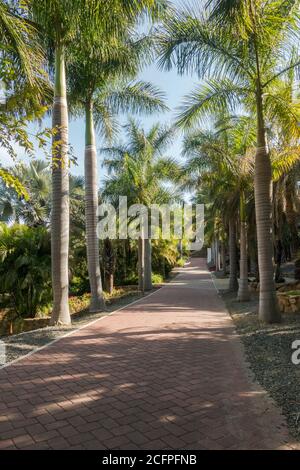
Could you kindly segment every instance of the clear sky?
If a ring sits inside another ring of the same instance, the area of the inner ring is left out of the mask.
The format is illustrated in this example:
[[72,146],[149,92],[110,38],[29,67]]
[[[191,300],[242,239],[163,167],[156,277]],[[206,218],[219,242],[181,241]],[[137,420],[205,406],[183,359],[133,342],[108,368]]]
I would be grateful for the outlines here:
[[[140,115],[137,118],[142,125],[147,129],[154,123],[158,122],[167,123],[171,123],[176,112],[176,108],[180,105],[182,98],[194,88],[197,81],[197,77],[183,76],[179,76],[175,70],[171,70],[170,72],[160,71],[156,63],[144,69],[137,79],[148,81],[155,85],[165,92],[167,99],[167,104],[170,109],[170,112],[148,116]],[[74,150],[74,153],[77,160],[77,166],[72,165],[71,172],[78,175],[84,175],[84,140],[85,128],[83,119],[70,120],[69,127],[69,140]],[[180,158],[182,136],[179,134],[174,140],[173,145],[168,149],[167,154],[176,158]],[[12,163],[7,157],[3,149],[0,148],[1,165],[11,165]],[[99,184],[103,181],[104,171],[101,167],[101,153],[98,149],[99,177]],[[18,156],[23,160],[28,161],[28,157],[25,157],[24,153],[21,149],[17,149]],[[51,126],[51,121],[49,117],[42,123],[46,126]],[[101,147],[101,136],[97,135],[97,148]],[[179,5],[183,2],[179,0],[173,0],[173,3]],[[37,156],[44,158],[42,153],[37,152]],[[126,116],[122,116],[122,121],[126,121]]]
[[[178,76],[175,70],[168,72],[163,72],[158,69],[155,63],[143,71],[138,78],[142,80],[149,81],[166,93],[166,102],[171,111],[159,114],[157,113],[149,116],[139,115],[135,118],[147,129],[156,122],[167,123],[171,124],[176,112],[176,107],[179,106],[183,96],[191,91],[195,84],[195,80],[190,77],[184,76]],[[82,119],[77,119],[70,122],[70,142],[73,146],[78,166],[71,170],[77,174],[83,174],[84,142],[84,123]],[[166,152],[168,156],[172,156],[176,158],[180,158],[182,136],[179,132],[174,140],[173,145],[169,147]],[[101,183],[101,172],[103,172],[100,166],[101,162],[101,151],[98,149],[99,174],[99,178]],[[97,135],[97,148],[101,147],[101,135]],[[122,115],[122,122],[126,122],[126,115]]]

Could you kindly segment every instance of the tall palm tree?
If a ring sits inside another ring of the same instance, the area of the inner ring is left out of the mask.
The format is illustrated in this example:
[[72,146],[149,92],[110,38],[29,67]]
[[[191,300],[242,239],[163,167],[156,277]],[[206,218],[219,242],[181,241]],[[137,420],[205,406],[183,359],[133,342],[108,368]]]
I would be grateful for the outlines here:
[[83,3],[79,0],[73,1],[67,0],[63,2],[46,0],[31,0],[30,5],[31,18],[38,26],[46,47],[51,46],[54,51],[54,96],[52,114],[52,125],[55,130],[55,134],[53,138],[52,171],[51,231],[52,286],[53,290],[53,307],[51,319],[51,324],[67,324],[71,322],[68,299],[69,286],[68,269],[69,241],[69,185],[68,136],[68,113],[66,87],[66,78],[65,65],[66,49],[70,42],[77,36],[82,18]]
[[100,30],[104,36],[123,34],[123,25],[129,21],[134,23],[139,15],[146,13],[153,17],[166,7],[165,0],[142,0],[138,2],[119,0],[113,0],[109,2],[105,0],[63,0],[30,0],[29,4],[32,19],[38,26],[42,38],[46,40],[47,46],[51,46],[54,53],[54,67],[55,73],[54,98],[52,114],[53,127],[56,131],[53,141],[52,199],[51,226],[52,279],[54,299],[51,323],[71,323],[68,300],[68,284],[69,218],[69,190],[68,169],[69,165],[68,146],[68,112],[66,90],[66,72],[65,68],[66,54],[71,43],[82,38],[87,41],[94,41]]
[[[249,145],[253,145],[253,137],[252,120],[247,117],[231,117],[217,116],[215,120],[215,132],[198,130],[185,136],[182,155],[188,158],[184,168],[185,177],[190,188],[197,189],[199,199],[203,193],[210,202],[209,213],[214,219],[213,228],[215,237],[228,226],[230,272],[229,285],[229,290],[238,292],[238,300],[248,300],[248,287],[247,244],[246,230],[247,226],[246,213],[246,201],[252,193],[252,158],[246,154]],[[237,274],[237,230],[238,226],[240,230],[240,282],[238,285]],[[223,269],[225,263],[223,254]],[[238,215],[240,220],[237,225]]]
[[[171,158],[166,157],[163,153],[175,133],[173,129],[159,124],[152,126],[148,132],[141,128],[138,123],[131,119],[126,127],[127,144],[119,143],[111,147],[101,149],[106,156],[104,163],[111,175],[106,182],[103,195],[113,201],[117,195],[127,195],[129,205],[137,203],[142,204],[149,208],[151,204],[161,204],[171,202],[175,195],[169,189],[164,186],[163,182],[172,181],[179,173],[178,164]],[[144,241],[142,235],[138,242],[139,276],[139,285],[141,290],[150,290],[152,286],[151,273],[151,240],[148,236]]]
[[[190,8],[169,17],[158,37],[160,52],[160,64],[169,70],[174,64],[180,73],[193,72],[208,80],[187,97],[178,119],[178,125],[187,128],[202,118],[209,116],[212,111],[225,109],[235,110],[242,106],[255,110],[257,126],[255,169],[255,201],[260,284],[259,318],[267,322],[275,322],[280,320],[273,275],[271,227],[271,164],[266,139],[266,126],[275,111],[285,112],[285,104],[274,92],[274,84],[291,70],[299,65],[300,59],[294,52],[299,40],[296,18],[299,1],[276,2],[277,0],[265,2],[221,0],[213,3],[217,4],[216,13],[207,20]],[[225,14],[219,20],[218,11],[224,11],[224,6],[229,8],[229,24],[226,23]],[[288,116],[291,127],[298,134],[298,123],[294,116]],[[235,6],[243,11],[241,16],[236,14]]]
[[98,193],[97,159],[95,125],[100,135],[110,140],[118,129],[116,117],[119,112],[145,112],[164,111],[167,107],[162,103],[163,95],[149,83],[141,82],[130,82],[125,80],[126,76],[131,78],[137,73],[143,50],[143,41],[131,42],[130,40],[118,42],[114,39],[109,49],[109,58],[107,52],[108,40],[102,48],[103,38],[99,38],[92,46],[81,47],[81,50],[74,50],[74,61],[70,62],[69,75],[71,109],[80,114],[84,113],[86,126],[85,149],[85,198],[87,253],[89,277],[91,290],[91,298],[90,311],[95,312],[104,308],[104,304],[99,259],[99,244],[96,231],[97,221]]

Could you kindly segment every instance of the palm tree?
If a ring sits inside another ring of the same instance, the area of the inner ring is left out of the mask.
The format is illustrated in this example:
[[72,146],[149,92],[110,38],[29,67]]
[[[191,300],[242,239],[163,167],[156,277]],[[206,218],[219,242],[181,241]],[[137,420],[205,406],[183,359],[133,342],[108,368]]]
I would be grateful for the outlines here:
[[52,270],[53,306],[51,324],[67,324],[71,322],[68,299],[69,284],[68,271],[69,239],[69,187],[68,134],[68,113],[66,89],[66,79],[65,64],[66,48],[77,35],[82,19],[82,12],[83,4],[80,0],[73,1],[67,0],[63,2],[46,0],[42,1],[32,0],[30,4],[31,17],[38,26],[42,37],[45,42],[45,46],[51,46],[54,51],[54,97],[52,113],[52,125],[55,130],[55,134],[53,138],[52,167],[52,190],[51,213],[51,248]]
[[[111,175],[106,181],[103,196],[113,201],[119,195],[127,195],[129,205],[137,203],[142,204],[149,208],[152,203],[159,204],[170,202],[174,196],[162,183],[173,180],[179,173],[179,168],[173,159],[164,156],[163,152],[171,140],[174,133],[173,129],[159,124],[153,125],[148,132],[141,128],[138,123],[131,119],[126,127],[127,144],[120,143],[101,150],[106,156],[104,163]],[[139,285],[141,290],[150,290],[152,286],[151,273],[151,240],[148,236],[144,241],[142,235],[138,241],[139,277]]]
[[[229,109],[233,111],[242,106],[256,111],[257,133],[255,167],[255,200],[260,288],[259,313],[260,319],[272,323],[280,320],[273,275],[271,227],[271,162],[266,140],[266,122],[280,109],[288,119],[292,130],[298,133],[298,124],[294,115],[287,116],[285,102],[274,93],[274,84],[300,63],[299,58],[294,52],[299,32],[295,29],[298,1],[275,2],[254,2],[250,0],[239,2],[225,0],[216,2],[215,12],[208,20],[189,9],[171,16],[166,21],[158,37],[160,52],[160,64],[169,70],[174,64],[180,73],[189,72],[196,72],[200,78],[207,79],[206,83],[199,86],[186,100],[177,121],[178,125],[187,128],[216,110]],[[226,10],[231,21],[225,22],[226,15],[218,15]],[[242,15],[236,13],[237,8],[242,9]]]
[[[17,157],[16,147],[20,146],[28,154],[33,155],[33,145],[30,139],[27,125],[29,121],[40,119],[45,113],[50,95],[50,90],[47,75],[44,69],[45,55],[38,41],[38,32],[35,26],[28,20],[25,2],[0,0],[0,55],[1,59],[0,74],[0,146],[4,149],[13,162]],[[13,187],[17,192],[26,196],[19,181],[6,169],[0,168],[0,177],[9,187]]]
[[286,140],[286,143],[282,142],[278,148],[271,149],[272,175],[273,186],[272,197],[272,206],[275,258],[276,267],[275,276],[276,282],[282,282],[281,265],[283,254],[287,254],[291,258],[297,254],[297,246],[299,246],[298,225],[299,203],[298,188],[299,172],[300,164],[299,166],[300,151],[298,143]]
[[[252,120],[247,117],[241,117],[216,116],[215,121],[216,132],[199,130],[186,135],[183,147],[183,156],[188,158],[184,168],[185,178],[190,189],[196,189],[199,201],[203,194],[209,202],[208,213],[215,219],[212,225],[213,235],[218,240],[221,235],[224,239],[224,229],[229,228],[229,254],[230,268],[229,291],[238,291],[238,300],[247,300],[249,296],[248,289],[247,236],[246,203],[252,193],[252,155],[247,155],[248,147],[253,145],[253,137]],[[240,242],[240,282],[238,285],[237,274],[237,218],[239,214]],[[223,270],[225,266],[224,253],[223,254]]]
[[[44,57],[42,49],[39,43],[37,31],[34,25],[25,16],[26,8],[25,1],[20,6],[19,2],[9,2],[0,0],[0,35],[1,53],[5,58],[5,63],[3,63],[4,70],[2,70],[0,78],[11,80],[12,70],[7,70],[10,66],[18,75],[18,80],[23,76],[32,87],[38,84],[38,78],[42,72],[42,68]],[[20,8],[22,9],[24,15],[20,16]],[[5,72],[10,72],[5,77]]]
[[69,68],[70,95],[71,107],[77,114],[84,113],[86,126],[85,157],[85,191],[87,254],[91,294],[90,311],[95,312],[104,308],[99,259],[99,244],[96,231],[97,221],[98,193],[97,158],[95,128],[94,121],[99,134],[110,140],[118,129],[116,117],[119,112],[146,112],[163,111],[167,108],[162,102],[163,95],[149,83],[139,82],[126,82],[125,76],[133,77],[137,73],[144,45],[142,40],[133,43],[128,40],[117,43],[114,38],[109,49],[109,57],[107,57],[107,40],[103,49],[103,38],[99,38],[92,46],[80,46],[80,50],[74,50],[74,59]]
[[[47,228],[50,227],[50,223],[51,205],[50,201],[51,195],[51,171],[49,162],[42,160],[32,160],[30,164],[20,163],[8,169],[8,173],[14,177],[16,181],[19,181],[26,193],[26,197],[21,193],[17,192],[14,186],[7,187],[6,183],[0,182],[0,220],[9,224],[18,223],[24,223],[30,227],[43,226]],[[83,199],[84,195],[84,183],[81,177],[69,175],[70,197],[70,205],[73,206],[78,199]],[[75,226],[76,222],[75,215],[71,214],[71,224]]]
[[53,127],[56,131],[53,142],[52,198],[51,225],[52,234],[51,238],[52,256],[52,276],[54,300],[51,323],[71,323],[68,302],[68,284],[69,219],[68,150],[68,112],[66,90],[66,74],[65,67],[66,53],[72,42],[82,38],[86,41],[93,41],[100,30],[104,36],[122,34],[124,29],[122,25],[136,21],[138,15],[145,13],[155,16],[165,8],[165,0],[144,0],[137,2],[118,0],[113,0],[109,3],[103,0],[88,0],[66,0],[62,2],[58,0],[30,0],[30,7],[31,18],[38,26],[41,36],[45,41],[47,46],[51,46],[54,51],[54,68],[55,72],[54,99],[52,114]]

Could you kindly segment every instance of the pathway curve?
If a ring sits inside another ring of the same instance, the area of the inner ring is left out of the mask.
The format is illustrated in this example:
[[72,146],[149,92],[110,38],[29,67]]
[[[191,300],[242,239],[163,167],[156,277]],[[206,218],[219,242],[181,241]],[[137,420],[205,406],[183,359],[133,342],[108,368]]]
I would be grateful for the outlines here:
[[37,449],[229,449],[277,449],[291,447],[284,421],[278,410],[260,387],[250,380],[241,345],[234,331],[233,324],[214,286],[203,259],[193,259],[173,281],[161,289],[116,313],[90,324],[66,337],[0,371],[0,448]]

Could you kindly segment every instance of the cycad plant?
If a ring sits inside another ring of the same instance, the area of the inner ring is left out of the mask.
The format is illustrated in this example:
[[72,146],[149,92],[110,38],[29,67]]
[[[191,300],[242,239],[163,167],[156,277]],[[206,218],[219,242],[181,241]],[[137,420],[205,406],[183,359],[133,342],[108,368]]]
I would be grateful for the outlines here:
[[[271,234],[271,163],[266,138],[266,126],[278,112],[286,119],[292,132],[298,134],[298,122],[294,115],[286,114],[286,102],[276,94],[276,83],[300,63],[299,56],[296,52],[299,42],[299,31],[297,19],[299,1],[248,1],[217,1],[199,3],[199,7],[194,11],[190,8],[169,17],[165,23],[158,37],[160,64],[169,70],[174,64],[180,73],[194,72],[202,79],[207,80],[187,97],[178,117],[178,125],[187,128],[202,119],[206,119],[217,110],[229,109],[233,112],[242,107],[254,111],[256,119],[255,195],[258,254],[260,278],[259,318],[267,322],[275,322],[280,320],[275,290],[272,259],[273,249]],[[205,16],[201,12],[206,5],[210,5]],[[210,11],[213,4],[213,13],[209,15]]]

